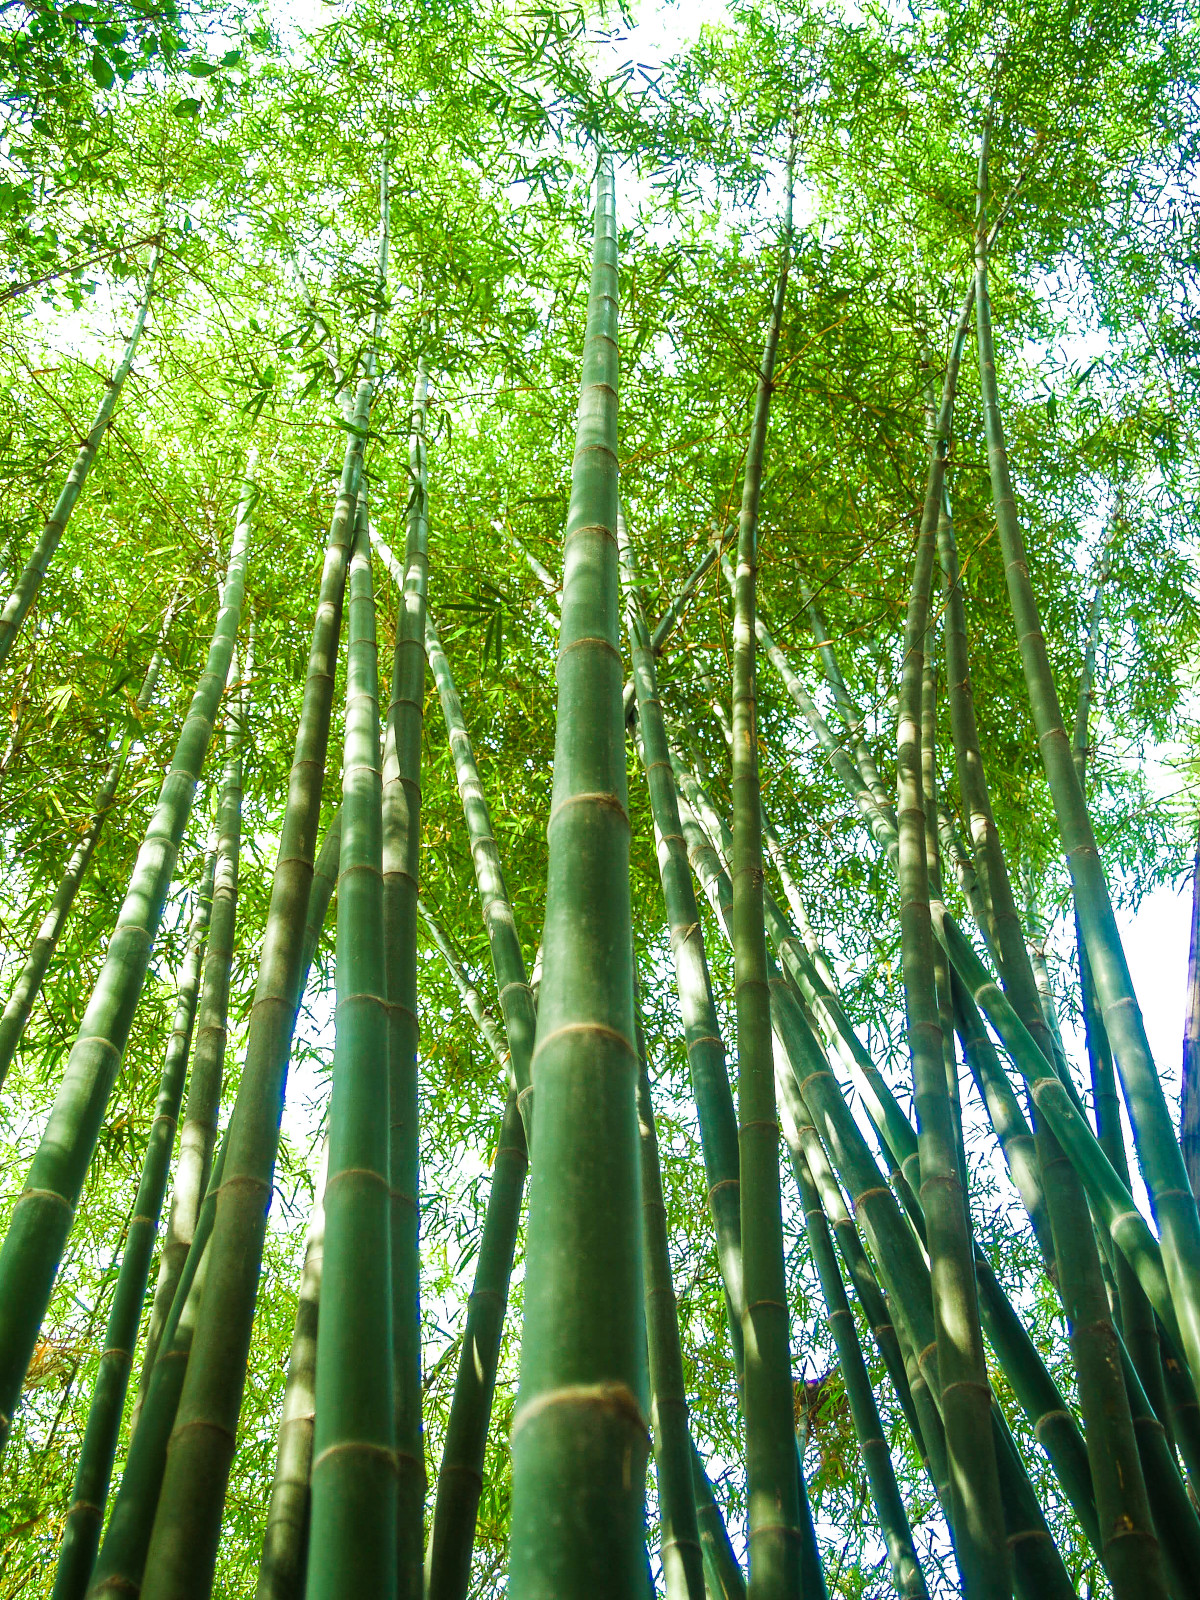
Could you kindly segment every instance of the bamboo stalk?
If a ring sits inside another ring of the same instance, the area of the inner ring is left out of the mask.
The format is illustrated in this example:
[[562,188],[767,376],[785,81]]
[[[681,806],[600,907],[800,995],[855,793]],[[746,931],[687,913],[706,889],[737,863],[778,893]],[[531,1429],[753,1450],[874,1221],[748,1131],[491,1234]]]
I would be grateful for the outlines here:
[[383,904],[389,1058],[391,1222],[395,1439],[398,1465],[397,1548],[399,1600],[421,1600],[424,1506],[426,1488],[421,1409],[419,1215],[418,1041],[416,966],[421,800],[421,762],[425,666],[425,624],[428,575],[427,372],[423,356],[418,361],[410,416],[409,473],[404,580],[397,621],[383,770]]
[[1104,870],[1072,754],[1047,653],[1017,513],[998,398],[988,287],[986,213],[988,174],[985,147],[980,161],[976,270],[976,317],[989,465],[997,527],[1028,694],[1085,941],[1106,1026],[1120,1070],[1141,1169],[1156,1212],[1164,1264],[1177,1310],[1186,1354],[1193,1373],[1200,1372],[1200,1218],[1148,1042],[1113,911]]
[[[171,1434],[186,1372],[209,1259],[207,1250],[223,1179],[228,1137],[219,1144],[208,1186],[160,1342],[159,1353],[147,1385],[139,1425],[131,1439],[120,1482],[88,1592],[88,1600],[124,1600],[139,1593]],[[341,811],[330,821],[313,876],[302,933],[302,960],[289,1003],[293,1027],[335,882],[340,849]],[[303,1474],[306,1498],[309,1469],[305,1466]]]
[[514,1425],[509,1590],[516,1600],[630,1595],[644,1581],[644,1464],[647,1452],[645,1349],[642,1309],[628,860],[629,840],[618,622],[617,512],[617,272],[614,185],[610,160],[602,156],[596,182],[595,234],[570,506],[564,548],[564,590],[558,662],[559,693],[541,994],[534,1062],[537,1097],[535,1155],[530,1193],[521,1382]]
[[199,1308],[145,1567],[143,1594],[207,1600],[219,1538],[221,1515],[243,1388],[279,1134],[279,1107],[283,1099],[301,969],[304,921],[311,886],[343,595],[373,384],[369,375],[360,380],[324,562],[298,729],[246,1050],[208,1249],[207,1290]]
[[694,1497],[688,1405],[684,1380],[676,1301],[673,1286],[666,1213],[644,1035],[640,1018],[635,1014],[639,1061],[637,1104],[639,1126],[645,1310],[651,1395],[651,1418],[660,1512],[660,1551],[667,1600],[703,1600],[704,1584],[701,1544]]
[[825,678],[832,692],[836,708],[852,738],[860,776],[880,809],[895,823],[895,815],[888,792],[881,777],[867,738],[862,718],[845,684],[824,617],[805,588],[805,601],[811,630],[818,646]]
[[148,314],[155,279],[161,256],[161,243],[156,243],[147,276],[145,288],[123,358],[109,380],[92,425],[78,451],[70,472],[30,557],[0,613],[0,665],[6,659],[39,591],[47,570],[62,537],[102,442],[118,399],[132,365]]
[[379,1111],[389,1100],[383,930],[382,849],[382,783],[375,605],[365,495],[360,487],[349,580],[346,722],[343,768],[342,835],[339,867],[335,1046],[324,1208],[323,1292],[319,1311],[309,1542],[305,1593],[309,1600],[335,1600],[346,1593],[389,1595],[397,1583],[397,1467],[394,1429],[388,1123]]
[[[128,758],[131,739],[125,734],[102,779],[89,820],[64,868],[50,906],[42,922],[0,1018],[0,1085],[4,1082],[79,889],[93,857],[113,805]],[[176,612],[176,601],[172,601],[162,622],[158,643],[153,653],[134,705],[138,716],[149,708],[163,665],[162,644]]]
[[241,824],[243,754],[248,725],[249,685],[253,670],[253,625],[245,662],[238,715],[231,717],[225,736],[225,760],[218,800],[216,861],[209,932],[203,968],[194,1050],[167,1229],[162,1250],[131,1428],[136,1428],[141,1403],[207,1186],[216,1139],[227,1034],[228,1006],[235,931]]
[[6,1442],[26,1371],[47,1306],[145,978],[151,954],[233,652],[243,598],[254,488],[248,479],[240,506],[221,601],[205,668],[194,695],[137,859],[105,959],[68,1060],[61,1086],[0,1251],[0,1447]]
[[195,900],[179,982],[175,1015],[161,1073],[157,1101],[111,1306],[63,1533],[53,1591],[53,1600],[83,1600],[95,1561],[158,1222],[164,1198],[195,1020],[205,942],[211,909],[216,852],[209,853]]

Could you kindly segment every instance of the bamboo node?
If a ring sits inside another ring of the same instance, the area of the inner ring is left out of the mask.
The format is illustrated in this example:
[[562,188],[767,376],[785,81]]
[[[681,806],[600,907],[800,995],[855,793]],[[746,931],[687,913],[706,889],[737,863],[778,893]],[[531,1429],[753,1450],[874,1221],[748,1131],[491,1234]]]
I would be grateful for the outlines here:
[[608,1412],[616,1419],[626,1422],[642,1437],[649,1441],[649,1428],[635,1396],[628,1386],[619,1382],[566,1385],[543,1392],[526,1402],[514,1420],[511,1436],[514,1440],[518,1431],[553,1407],[564,1406]]

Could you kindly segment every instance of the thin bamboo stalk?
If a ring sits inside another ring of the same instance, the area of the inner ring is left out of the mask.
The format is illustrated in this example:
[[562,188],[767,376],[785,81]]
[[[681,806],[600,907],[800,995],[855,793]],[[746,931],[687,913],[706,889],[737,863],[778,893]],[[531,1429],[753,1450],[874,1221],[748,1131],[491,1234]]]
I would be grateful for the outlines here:
[[800,1583],[800,1515],[798,1469],[790,1407],[792,1394],[788,1308],[783,1254],[778,1125],[775,1101],[767,959],[762,900],[763,877],[756,699],[756,602],[758,509],[774,369],[791,258],[790,186],[780,267],[758,381],[744,474],[734,595],[732,788],[733,792],[732,916],[737,1032],[741,1231],[745,1301],[743,1314],[745,1451],[748,1510],[749,1593],[752,1600],[773,1600],[795,1594]]
[[426,1485],[421,1413],[419,1210],[418,1042],[416,963],[420,850],[421,768],[425,667],[425,627],[428,566],[427,370],[423,356],[418,361],[410,416],[409,473],[404,580],[397,620],[383,771],[383,905],[389,1065],[394,1433],[398,1464],[397,1549],[399,1600],[421,1600]]
[[319,1313],[309,1542],[305,1590],[308,1600],[334,1600],[347,1593],[390,1595],[397,1583],[397,1468],[394,1441],[388,1122],[378,1113],[388,1100],[382,882],[382,788],[375,604],[365,494],[360,486],[349,580],[346,723],[343,766],[342,836],[339,868],[335,1045],[324,1212],[323,1290]]
[[[125,771],[131,744],[130,734],[125,733],[100,785],[88,823],[69,857],[50,904],[0,1018],[0,1085],[4,1082],[79,889],[93,857]],[[135,703],[135,713],[140,715],[148,709],[159,679],[163,662],[162,643],[177,610],[176,601],[172,601],[162,622],[158,643],[153,653]]]
[[311,887],[344,587],[373,384],[369,374],[360,381],[326,550],[299,723],[240,1086],[232,1119],[208,1249],[207,1290],[199,1307],[145,1566],[143,1594],[207,1597],[218,1545],[222,1508],[242,1395],[279,1134],[279,1108],[285,1093],[288,1058],[298,1002],[305,915]]
[[1042,631],[1017,512],[999,406],[989,300],[986,218],[988,179],[986,146],[980,160],[976,265],[976,317],[985,427],[997,528],[1025,678],[1043,762],[1075,894],[1075,901],[1107,1030],[1120,1071],[1140,1166],[1155,1210],[1164,1262],[1183,1337],[1183,1346],[1193,1373],[1200,1372],[1200,1218],[1150,1049],[1111,904],[1103,864],[1072,755]]
[[195,902],[179,979],[176,1010],[160,1079],[155,1116],[150,1132],[111,1307],[66,1518],[53,1589],[54,1600],[83,1600],[95,1561],[157,1228],[164,1198],[195,1020],[205,942],[211,909],[216,851],[209,853]]
[[501,1069],[508,1077],[510,1070],[510,1053],[504,1031],[491,1009],[485,1002],[475,982],[463,965],[462,960],[449,935],[424,902],[418,897],[418,911],[427,932],[442,956],[466,1009]]
[[6,1442],[25,1373],[50,1296],[142,988],[200,773],[232,657],[243,599],[254,490],[248,480],[239,509],[224,587],[207,661],[176,745],[174,757],[137,858],[105,960],[68,1059],[63,1080],[0,1252],[0,1446]]
[[253,670],[253,625],[245,660],[238,714],[230,718],[225,737],[225,760],[218,800],[216,861],[210,925],[203,970],[194,1050],[167,1229],[162,1251],[131,1427],[135,1427],[166,1317],[169,1312],[207,1185],[216,1140],[227,1033],[228,1006],[235,931],[241,820],[243,755],[249,710],[249,685]]
[[602,156],[596,182],[595,234],[571,497],[564,548],[564,593],[558,664],[559,693],[542,983],[534,1066],[537,1094],[535,1157],[530,1194],[521,1383],[514,1426],[509,1590],[515,1600],[630,1595],[643,1583],[647,1387],[642,1306],[628,860],[629,848],[615,531],[617,504],[617,269],[614,185],[610,160]]
[[69,474],[31,555],[0,613],[0,665],[6,659],[36,597],[98,452],[125,381],[130,371],[145,324],[161,255],[161,243],[156,243],[147,276],[145,289],[123,357],[108,383],[91,427],[78,452]]
[[644,1035],[640,1018],[635,1015],[639,1060],[637,1104],[639,1126],[645,1310],[651,1395],[651,1418],[660,1512],[660,1552],[667,1600],[704,1600],[702,1551],[694,1497],[689,1420],[675,1295],[673,1287],[666,1213]]
[[846,686],[824,617],[806,590],[805,597],[811,631],[818,646],[825,678],[833,695],[835,705],[853,740],[859,773],[879,808],[895,822],[895,816],[890,797],[881,777],[867,738],[863,720]]
[[[88,1592],[89,1600],[126,1600],[140,1590],[168,1446],[186,1370],[208,1262],[207,1246],[211,1236],[228,1146],[227,1138],[221,1141],[172,1306],[163,1328],[158,1356],[148,1382],[138,1428],[132,1437],[112,1511]],[[330,821],[312,879],[302,936],[302,960],[289,1003],[293,1027],[335,882],[340,849],[341,811]],[[303,1471],[305,1503],[307,1498],[308,1468]]]

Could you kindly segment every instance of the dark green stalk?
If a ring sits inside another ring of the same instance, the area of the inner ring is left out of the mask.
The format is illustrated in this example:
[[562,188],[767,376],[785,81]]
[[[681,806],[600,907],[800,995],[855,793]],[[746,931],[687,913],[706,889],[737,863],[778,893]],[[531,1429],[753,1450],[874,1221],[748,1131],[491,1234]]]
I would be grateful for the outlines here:
[[223,1503],[242,1396],[279,1135],[279,1108],[283,1099],[302,968],[304,923],[312,880],[342,603],[372,388],[370,376],[358,385],[354,416],[326,550],[299,723],[242,1074],[226,1148],[224,1181],[218,1193],[208,1250],[207,1291],[199,1309],[145,1567],[144,1594],[207,1600],[217,1551]]
[[278,1433],[276,1465],[267,1512],[255,1600],[298,1600],[303,1593],[308,1549],[312,1466],[316,1397],[317,1336],[324,1253],[324,1192],[326,1156],[324,1150],[307,1235]]
[[217,822],[217,851],[210,926],[203,970],[194,1050],[167,1229],[162,1252],[131,1427],[136,1427],[140,1407],[155,1359],[163,1325],[171,1306],[208,1181],[217,1132],[227,1033],[228,1006],[235,931],[241,824],[243,750],[247,729],[249,683],[253,668],[253,627],[247,653],[238,713],[230,718],[225,737],[225,762],[219,794]]
[[799,1484],[791,1412],[792,1386],[780,1192],[779,1133],[775,1101],[766,945],[763,918],[763,878],[756,700],[756,602],[758,510],[773,377],[791,255],[790,189],[783,252],[758,382],[744,475],[734,596],[732,789],[733,795],[732,916],[737,1032],[741,1231],[745,1303],[743,1312],[745,1452],[748,1508],[749,1592],[753,1600],[793,1596],[800,1588]]
[[382,873],[382,790],[375,602],[365,495],[360,487],[349,581],[346,723],[343,765],[342,833],[337,898],[336,1026],[326,1185],[323,1278],[318,1327],[315,1415],[306,1588],[307,1600],[335,1600],[347,1594],[391,1595],[397,1581],[397,1487],[394,1433],[388,1122],[379,1113],[388,1100]]
[[59,544],[105,434],[119,396],[132,365],[148,314],[152,292],[161,254],[161,245],[156,244],[149,268],[145,289],[123,357],[108,383],[93,422],[35,547],[0,614],[0,664],[5,660],[36,598],[51,560]]
[[713,1489],[694,1444],[691,1449],[695,1507],[704,1563],[705,1584],[708,1600],[745,1600],[746,1589],[742,1572],[732,1548],[723,1517],[716,1502]]
[[1016,509],[998,397],[989,300],[986,226],[987,160],[985,148],[980,164],[976,268],[977,327],[985,428],[997,528],[1025,678],[1042,757],[1075,894],[1075,901],[1107,1030],[1120,1071],[1142,1173],[1153,1203],[1162,1246],[1162,1258],[1178,1313],[1184,1349],[1193,1373],[1200,1373],[1200,1218],[1146,1035],[1112,907],[1103,866],[1067,736],[1046,647]]
[[959,320],[937,416],[906,621],[899,701],[897,760],[898,880],[900,895],[900,935],[907,1029],[919,1139],[921,1200],[926,1220],[936,1338],[952,1495],[955,1547],[966,1596],[1009,1596],[1012,1588],[995,1457],[989,1446],[991,1396],[987,1378],[971,1250],[934,979],[925,814],[921,753],[922,679],[938,516],[944,497],[944,475],[958,371],[967,326]]
[[418,1115],[417,914],[420,851],[421,765],[425,668],[425,625],[428,573],[427,372],[423,356],[418,361],[410,418],[409,475],[404,582],[397,621],[383,769],[383,916],[388,1016],[391,1218],[395,1440],[398,1464],[397,1549],[399,1600],[421,1600],[424,1533],[425,1472],[421,1412],[420,1284],[418,1199],[420,1164]]
[[155,1118],[152,1123],[111,1307],[63,1534],[52,1600],[83,1600],[95,1560],[158,1223],[166,1187],[195,1020],[205,940],[209,923],[216,853],[209,854],[196,900],[179,980],[177,1006],[160,1079]]
[[644,1466],[648,1448],[635,1098],[636,1080],[630,933],[629,847],[615,526],[617,509],[617,294],[615,200],[611,163],[602,157],[597,175],[594,247],[570,505],[564,548],[564,592],[557,673],[559,690],[541,991],[534,1070],[537,1085],[536,1140],[529,1213],[521,1383],[514,1426],[509,1593],[517,1600],[567,1600],[636,1594],[644,1571]]
[[660,1160],[642,1026],[635,1014],[639,1059],[637,1102],[640,1138],[645,1310],[652,1403],[651,1418],[660,1512],[660,1552],[667,1600],[703,1600],[704,1586],[701,1545],[695,1505],[688,1410],[660,1166]]
[[744,1312],[737,1121],[685,841],[658,689],[652,643],[641,606],[634,553],[618,510],[626,615],[638,712],[639,747],[648,787],[656,838],[656,851],[667,916],[682,1021],[705,1166],[708,1194],[725,1294],[735,1366],[740,1376],[743,1365],[742,1321]]
[[[0,1085],[4,1082],[80,886],[94,854],[126,766],[132,738],[126,733],[102,780],[89,821],[63,871],[50,906],[42,922],[0,1018]],[[148,708],[160,675],[162,664],[161,642],[175,614],[174,601],[164,618],[160,635],[160,646],[155,649],[134,706],[139,715]]]
[[[125,1600],[139,1593],[171,1433],[186,1372],[204,1279],[208,1271],[207,1244],[211,1236],[229,1140],[225,1137],[218,1148],[208,1187],[168,1317],[164,1325],[159,1353],[147,1387],[138,1429],[133,1435],[89,1592],[89,1600]],[[295,987],[290,998],[293,1027],[336,877],[340,845],[341,812],[337,812],[328,827],[313,877],[302,935],[302,959]],[[304,1497],[307,1501],[308,1465],[303,1466]]]
[[6,1443],[21,1387],[50,1296],[142,988],[200,773],[232,657],[243,598],[253,487],[247,483],[239,510],[225,583],[205,669],[196,690],[133,871],[103,967],[90,999],[23,1192],[15,1206],[0,1255],[0,1444]]
[[851,1415],[897,1594],[903,1597],[926,1597],[927,1591],[883,1431],[853,1316],[840,1273],[829,1228],[818,1193],[797,1137],[789,1136],[793,1168],[801,1196],[810,1247],[826,1306],[826,1324],[835,1344]]

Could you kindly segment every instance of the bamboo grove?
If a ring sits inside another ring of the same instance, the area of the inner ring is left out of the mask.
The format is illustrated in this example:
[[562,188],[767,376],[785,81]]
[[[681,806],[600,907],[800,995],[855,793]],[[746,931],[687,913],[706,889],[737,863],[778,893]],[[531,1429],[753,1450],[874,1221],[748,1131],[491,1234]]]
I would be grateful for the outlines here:
[[[1200,851],[1195,846],[1197,97],[1200,31],[1189,7],[1034,5],[855,14],[793,0],[682,13],[341,0],[319,17],[198,4],[155,12],[116,1],[0,16],[7,71],[0,199],[8,279],[0,289],[0,670],[8,712],[0,758],[0,1106],[7,1152],[0,1201],[0,1594],[95,1600],[568,1597],[1188,1600],[1200,1592]],[[1193,869],[1191,958],[1137,909]],[[1179,972],[1178,995],[1145,1006],[1153,968]]]

